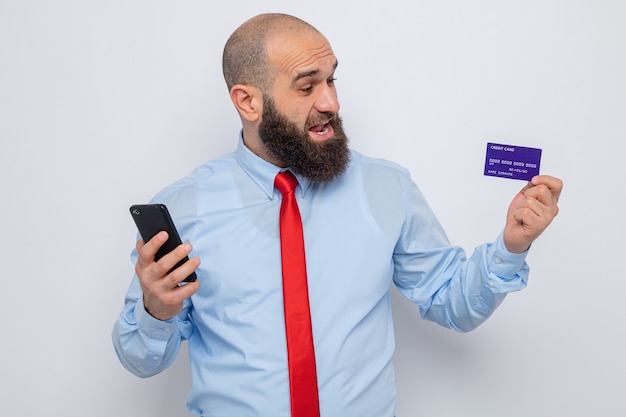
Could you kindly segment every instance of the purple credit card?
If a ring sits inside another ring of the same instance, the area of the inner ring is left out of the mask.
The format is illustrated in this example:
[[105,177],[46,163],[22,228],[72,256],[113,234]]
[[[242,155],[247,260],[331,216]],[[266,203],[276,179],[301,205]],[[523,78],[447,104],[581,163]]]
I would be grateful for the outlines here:
[[484,175],[489,176],[493,176],[512,179],[529,180],[536,175],[538,175],[540,169],[541,149],[518,146],[493,143],[487,143],[486,157],[485,162]]

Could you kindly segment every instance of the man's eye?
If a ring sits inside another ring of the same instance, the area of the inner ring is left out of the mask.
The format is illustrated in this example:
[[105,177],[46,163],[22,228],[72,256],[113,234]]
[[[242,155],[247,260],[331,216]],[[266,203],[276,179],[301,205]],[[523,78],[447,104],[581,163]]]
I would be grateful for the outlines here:
[[327,84],[330,85],[334,85],[336,80],[338,79],[335,78],[331,78],[327,80]]
[[307,85],[303,87],[300,90],[307,93],[312,91],[313,87],[312,85]]

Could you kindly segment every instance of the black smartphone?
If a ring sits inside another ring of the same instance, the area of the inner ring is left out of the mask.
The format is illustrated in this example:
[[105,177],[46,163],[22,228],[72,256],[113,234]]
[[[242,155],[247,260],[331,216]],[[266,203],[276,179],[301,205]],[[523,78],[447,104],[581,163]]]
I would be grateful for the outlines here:
[[[155,261],[157,261],[182,243],[168,210],[164,204],[146,204],[142,205],[131,205],[130,212],[144,242],[148,242],[154,236],[161,231],[166,231],[169,236],[168,240],[162,245],[155,255]],[[169,272],[171,272],[186,262],[190,258],[186,257],[180,260]],[[192,274],[185,278],[184,282],[191,282],[196,281],[197,277],[194,271]]]

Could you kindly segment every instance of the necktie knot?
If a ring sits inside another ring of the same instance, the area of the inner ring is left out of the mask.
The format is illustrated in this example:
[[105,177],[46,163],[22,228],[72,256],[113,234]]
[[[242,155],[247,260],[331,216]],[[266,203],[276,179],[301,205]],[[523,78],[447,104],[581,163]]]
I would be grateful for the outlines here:
[[274,185],[283,195],[287,193],[294,192],[297,186],[298,182],[295,176],[289,171],[284,171],[277,174]]

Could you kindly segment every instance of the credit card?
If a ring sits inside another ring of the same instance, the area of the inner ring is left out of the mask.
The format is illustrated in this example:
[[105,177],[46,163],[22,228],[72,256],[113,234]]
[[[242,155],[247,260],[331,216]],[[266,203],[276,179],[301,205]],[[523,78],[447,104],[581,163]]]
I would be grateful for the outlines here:
[[487,143],[486,155],[485,162],[484,175],[505,178],[523,180],[529,180],[533,177],[539,174],[542,149],[494,143]]

